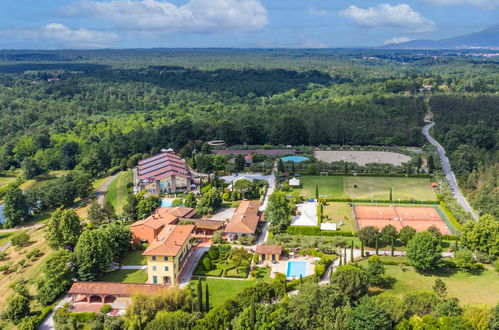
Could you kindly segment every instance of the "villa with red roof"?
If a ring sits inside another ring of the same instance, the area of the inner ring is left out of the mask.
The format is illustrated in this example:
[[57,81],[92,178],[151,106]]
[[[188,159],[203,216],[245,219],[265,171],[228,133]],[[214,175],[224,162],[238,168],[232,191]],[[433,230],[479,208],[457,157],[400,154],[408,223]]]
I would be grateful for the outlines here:
[[191,191],[193,184],[193,179],[185,160],[175,154],[174,150],[163,150],[158,154],[142,160],[138,164],[135,172],[136,178],[134,181],[136,184],[136,192],[145,190],[149,193],[154,194],[168,193],[187,192]]

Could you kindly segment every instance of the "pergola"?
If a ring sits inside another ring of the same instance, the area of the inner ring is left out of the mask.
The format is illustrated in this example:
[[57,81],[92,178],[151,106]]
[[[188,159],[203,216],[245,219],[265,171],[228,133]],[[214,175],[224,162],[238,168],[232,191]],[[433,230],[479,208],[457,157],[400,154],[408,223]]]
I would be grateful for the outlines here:
[[84,296],[87,303],[97,302],[102,303],[111,303],[119,297],[129,297],[133,294],[138,293],[142,293],[148,295],[158,294],[164,289],[169,287],[161,284],[145,284],[106,282],[74,282],[68,293],[71,294],[72,302],[75,303],[77,296]]

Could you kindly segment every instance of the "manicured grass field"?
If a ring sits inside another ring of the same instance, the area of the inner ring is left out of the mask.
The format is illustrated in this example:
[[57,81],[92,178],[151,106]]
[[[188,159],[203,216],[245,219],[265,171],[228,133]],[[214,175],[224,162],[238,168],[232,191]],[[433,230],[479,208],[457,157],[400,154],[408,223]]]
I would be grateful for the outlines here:
[[299,178],[301,182],[302,187],[300,190],[300,194],[306,197],[315,198],[316,189],[316,185],[320,186],[319,187],[319,196],[323,195],[327,195],[327,198],[342,198],[344,193],[345,177],[341,176],[301,176]]
[[124,172],[120,173],[109,186],[108,190],[105,197],[105,200],[110,202],[114,207],[117,213],[121,213],[124,205],[126,201],[126,198],[128,194],[128,190],[127,185],[132,182],[132,171],[131,170]]
[[98,281],[111,282],[134,283],[145,283],[147,280],[147,274],[144,269],[134,270],[126,270],[123,269],[119,270],[115,270],[104,274]]
[[302,196],[311,198],[315,198],[315,186],[319,185],[319,196],[325,195],[329,198],[373,199],[384,200],[388,200],[391,187],[394,201],[400,200],[436,200],[436,195],[432,188],[429,180],[425,178],[383,177],[349,176],[300,176],[302,186],[299,190]]
[[125,257],[123,258],[122,263],[124,265],[147,265],[147,260],[145,256],[142,256],[143,250],[132,250],[134,251],[129,251]]
[[[410,266],[390,265],[385,265],[386,275],[394,278],[397,280],[391,289],[385,290],[402,297],[406,292],[417,290],[432,290],[432,286],[436,278],[441,278],[445,283],[447,287],[448,297],[457,297],[463,305],[471,303],[474,304],[487,304],[493,306],[499,301],[499,283],[496,272],[492,267],[487,265],[483,271],[475,275],[448,268],[429,274],[424,274],[416,272],[414,268]],[[393,260],[402,260],[398,257],[394,257]]]
[[334,202],[328,202],[326,206],[323,209],[323,215],[329,217],[329,220],[323,219],[323,222],[327,222],[339,224],[340,220],[345,224],[340,227],[338,226],[339,230],[344,231],[355,231],[352,208],[348,206],[348,203]]
[[[221,304],[227,300],[233,298],[240,292],[246,288],[251,286],[255,284],[257,280],[253,279],[245,280],[231,279],[227,279],[201,278],[203,285],[203,293],[204,291],[204,284],[207,283],[209,288],[210,303],[213,307]],[[197,278],[193,278],[190,284],[193,292],[197,292]]]

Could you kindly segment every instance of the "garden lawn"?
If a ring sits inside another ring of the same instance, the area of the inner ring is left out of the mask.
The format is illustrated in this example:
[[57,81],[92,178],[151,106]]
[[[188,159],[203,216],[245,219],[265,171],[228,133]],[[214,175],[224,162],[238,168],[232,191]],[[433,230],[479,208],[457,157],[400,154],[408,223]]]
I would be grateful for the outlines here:
[[143,250],[130,250],[123,259],[122,262],[123,265],[147,265],[147,258],[144,256],[142,256]]
[[390,188],[392,188],[393,201],[402,200],[436,200],[436,195],[428,179],[424,178],[374,177],[354,176],[346,177],[345,192],[344,197],[354,199],[370,199],[389,200],[389,196]]
[[146,270],[142,269],[134,270],[126,270],[122,269],[120,270],[116,270],[109,272],[105,273],[98,281],[110,282],[133,283],[145,283],[147,280],[147,275]]
[[316,192],[316,185],[320,186],[319,187],[319,196],[323,195],[327,195],[327,198],[342,198],[344,194],[345,177],[341,176],[303,176],[299,177],[302,187],[303,188],[297,188],[302,196],[309,198],[315,198]]
[[[436,278],[441,278],[446,284],[449,298],[454,297],[458,298],[462,304],[487,304],[491,306],[495,306],[499,300],[499,283],[498,276],[493,267],[487,265],[484,270],[476,275],[470,274],[454,269],[445,269],[425,275],[416,272],[414,268],[410,266],[390,265],[385,265],[386,275],[397,279],[392,288],[386,291],[401,296],[410,291],[419,290],[432,290],[432,286]],[[394,259],[399,260],[395,257]]]
[[[207,283],[209,288],[210,304],[212,308],[223,303],[227,300],[235,297],[235,296],[246,288],[252,286],[258,281],[254,279],[247,280],[233,279],[224,278],[226,279],[205,278],[201,278],[203,285],[203,295],[205,288],[204,284]],[[197,292],[197,282],[198,278],[194,278],[190,283],[191,290],[193,290],[193,292]]]
[[324,206],[323,211],[323,215],[329,217],[329,220],[326,220],[324,216],[322,223],[323,222],[335,223],[338,225],[340,221],[343,221],[344,225],[340,227],[338,226],[339,230],[344,231],[349,231],[353,232],[356,231],[353,218],[353,212],[352,208],[348,206],[348,203],[334,202],[328,202],[326,206]]
[[127,197],[128,193],[128,187],[127,189],[128,184],[132,182],[132,172],[131,170],[124,172],[122,172],[118,175],[109,186],[107,192],[105,196],[105,201],[109,202],[113,205],[115,209],[117,214],[121,213]]

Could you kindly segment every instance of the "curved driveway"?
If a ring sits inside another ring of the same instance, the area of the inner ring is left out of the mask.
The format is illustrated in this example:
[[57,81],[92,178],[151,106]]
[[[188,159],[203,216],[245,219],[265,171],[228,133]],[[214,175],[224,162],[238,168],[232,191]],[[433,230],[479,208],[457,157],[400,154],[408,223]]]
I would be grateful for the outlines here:
[[468,212],[469,212],[476,221],[478,220],[478,216],[471,207],[463,195],[459,187],[455,176],[451,168],[449,160],[446,155],[444,149],[437,140],[434,139],[429,133],[429,129],[433,127],[436,123],[432,122],[429,124],[425,125],[423,129],[423,133],[430,143],[436,147],[440,158],[443,170],[445,174],[453,195],[459,204]]

